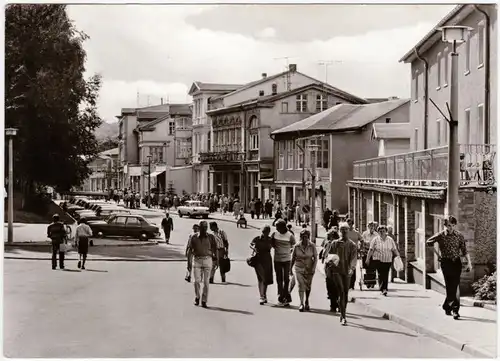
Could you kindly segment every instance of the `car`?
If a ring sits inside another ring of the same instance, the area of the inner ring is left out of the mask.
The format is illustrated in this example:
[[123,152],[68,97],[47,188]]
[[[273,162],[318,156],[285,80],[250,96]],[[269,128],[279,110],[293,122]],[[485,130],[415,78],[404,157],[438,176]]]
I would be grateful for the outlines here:
[[160,237],[161,235],[159,227],[146,220],[143,216],[128,214],[114,214],[104,221],[97,221],[89,222],[89,225],[94,235],[100,237],[106,237],[110,236],[115,237],[127,237],[136,238],[143,241]]
[[187,202],[183,205],[178,207],[178,213],[180,217],[181,217],[185,215],[189,217],[202,217],[206,219],[207,219],[210,213],[208,208],[209,207],[203,206],[202,202],[198,201],[185,201]]
[[125,214],[130,214],[132,213],[128,210],[121,208],[115,207],[109,208],[99,208],[98,211],[96,211],[97,216],[101,219],[106,219],[112,214],[118,214],[116,213]]

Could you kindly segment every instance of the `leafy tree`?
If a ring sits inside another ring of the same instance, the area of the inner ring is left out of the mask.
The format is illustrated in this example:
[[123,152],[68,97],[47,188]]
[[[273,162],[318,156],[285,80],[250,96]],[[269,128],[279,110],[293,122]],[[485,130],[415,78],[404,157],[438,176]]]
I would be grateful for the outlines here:
[[96,108],[101,82],[100,75],[93,75],[88,80],[84,78],[86,54],[82,44],[88,39],[86,34],[76,29],[67,14],[65,5],[53,4],[14,4],[6,6],[5,37],[5,126],[18,128],[19,130],[14,142],[14,150],[16,187],[21,189],[25,195],[33,194],[36,189],[44,185],[50,185],[59,190],[67,190],[82,183],[90,173],[88,165],[98,152],[98,144],[93,132],[102,122]]
[[119,144],[119,142],[117,138],[113,139],[114,138],[107,138],[98,142],[98,151],[101,152],[115,148],[117,148]]

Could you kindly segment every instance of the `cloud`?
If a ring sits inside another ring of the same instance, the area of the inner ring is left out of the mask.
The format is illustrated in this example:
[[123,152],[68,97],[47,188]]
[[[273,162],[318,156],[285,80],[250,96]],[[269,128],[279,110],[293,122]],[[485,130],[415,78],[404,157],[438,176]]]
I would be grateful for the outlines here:
[[[289,62],[298,64],[298,70],[324,81],[325,69],[317,63],[321,60],[341,60],[328,68],[328,81],[333,85],[357,95],[366,97],[409,96],[410,78],[408,65],[398,64],[399,59],[438,22],[413,21],[405,26],[381,29],[378,25],[372,30],[354,34],[326,32],[327,36],[283,40],[296,32],[291,30],[284,31],[277,19],[274,24],[266,23],[267,9],[253,19],[249,11],[247,18],[253,20],[251,33],[234,31],[231,24],[242,19],[229,17],[224,21],[219,21],[219,29],[192,23],[196,19],[202,19],[225,7],[206,6],[138,5],[76,5],[68,7],[69,14],[78,28],[86,32],[91,37],[85,44],[88,58],[87,73],[99,72],[103,77],[103,86],[99,106],[100,115],[106,120],[113,120],[122,107],[134,107],[137,103],[137,90],[141,95],[141,105],[147,105],[148,94],[151,104],[160,102],[160,98],[169,96],[171,102],[190,102],[187,92],[193,81],[236,83],[244,83],[259,79],[262,73],[273,74],[284,70],[285,60],[274,60],[281,57],[290,57]],[[292,23],[295,28],[303,30],[315,28],[318,19],[310,18],[306,11],[300,22]],[[295,18],[293,12],[281,10],[281,18]],[[377,6],[372,7],[372,16],[376,17]],[[361,19],[350,18],[351,23],[359,23]],[[329,19],[334,23],[338,17]]]

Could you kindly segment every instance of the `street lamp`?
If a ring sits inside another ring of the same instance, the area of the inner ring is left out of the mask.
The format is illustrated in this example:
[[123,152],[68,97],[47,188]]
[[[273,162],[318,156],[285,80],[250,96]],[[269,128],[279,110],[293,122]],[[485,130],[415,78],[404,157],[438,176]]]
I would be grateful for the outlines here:
[[147,203],[147,207],[150,208],[151,192],[151,161],[152,155],[149,155],[147,156],[148,160],[148,197],[146,201]]
[[459,183],[460,181],[460,153],[458,139],[458,117],[459,113],[458,104],[458,60],[457,45],[467,41],[469,33],[472,28],[465,26],[445,26],[438,29],[442,32],[442,41],[448,43],[452,43],[451,62],[450,91],[450,105],[448,110],[450,114],[449,127],[448,164],[448,186],[447,195],[448,207],[447,209],[448,215],[458,216]]
[[13,138],[16,136],[18,129],[14,128],[5,128],[5,134],[9,141],[9,169],[8,202],[8,243],[13,243],[13,218],[14,214],[13,205],[13,194],[14,190],[13,183],[14,185],[13,168]]
[[165,166],[165,188],[164,192],[165,194],[165,198],[167,195],[167,190],[168,174],[167,176],[168,170],[168,165],[167,150],[170,144],[170,141],[167,141],[163,143],[163,144],[165,148],[164,154]]
[[311,199],[311,239],[313,243],[316,243],[316,233],[317,229],[316,224],[316,166],[317,168],[316,159],[316,153],[319,148],[318,144],[313,143],[312,145],[310,141],[307,147],[310,152],[311,158],[310,156],[311,162],[311,194],[312,192]]

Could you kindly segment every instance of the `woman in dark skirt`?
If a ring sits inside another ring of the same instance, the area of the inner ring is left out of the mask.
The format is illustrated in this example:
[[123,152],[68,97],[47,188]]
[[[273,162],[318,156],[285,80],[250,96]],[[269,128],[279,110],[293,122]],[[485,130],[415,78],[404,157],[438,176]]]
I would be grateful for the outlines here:
[[[87,257],[89,245],[89,239],[92,235],[92,231],[90,227],[89,227],[85,218],[80,219],[79,224],[76,229],[76,233],[75,238],[76,238],[79,256],[78,268],[85,269],[85,264]],[[81,261],[83,257],[83,262]]]
[[271,229],[269,225],[266,225],[262,230],[262,235],[254,238],[251,243],[250,247],[255,251],[255,271],[257,276],[260,298],[260,304],[263,305],[267,302],[267,287],[273,283],[273,267],[271,253],[271,236],[270,238]]

